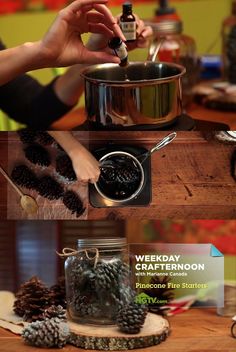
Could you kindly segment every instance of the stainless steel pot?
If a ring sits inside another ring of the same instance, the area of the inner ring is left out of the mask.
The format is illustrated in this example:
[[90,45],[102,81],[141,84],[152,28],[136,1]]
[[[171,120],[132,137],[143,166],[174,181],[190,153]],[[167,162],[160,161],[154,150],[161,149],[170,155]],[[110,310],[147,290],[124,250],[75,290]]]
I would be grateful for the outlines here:
[[85,80],[85,103],[88,120],[107,126],[112,124],[125,126],[154,124],[161,126],[167,125],[173,122],[182,112],[182,100],[181,77],[185,72],[185,68],[176,64],[166,63],[148,62],[131,62],[125,69],[116,64],[103,64],[91,66],[83,71],[82,75]]
[[[109,201],[117,203],[123,203],[131,200],[138,196],[142,190],[144,186],[145,182],[145,172],[142,164],[146,159],[146,158],[150,157],[152,153],[156,152],[170,143],[175,139],[177,135],[175,131],[166,136],[148,151],[139,155],[134,156],[134,155],[128,152],[124,151],[113,151],[106,154],[102,156],[99,160],[99,164],[103,167],[103,165],[108,165],[111,170],[120,167],[124,174],[124,168],[122,168],[122,164],[126,166],[126,168],[132,171],[132,168],[136,170],[135,175],[136,173],[137,178],[133,184],[133,188],[128,189],[129,194],[127,195],[124,191],[124,194],[118,194],[118,197],[114,197],[110,196],[106,186],[99,181],[96,183],[94,185],[98,193],[104,198]],[[116,185],[112,182],[111,188],[113,192],[113,194],[117,192],[119,187],[119,181]],[[118,161],[113,160],[117,157]],[[129,165],[126,165],[128,159]],[[118,159],[123,158],[123,161]],[[99,179],[101,179],[101,175]]]

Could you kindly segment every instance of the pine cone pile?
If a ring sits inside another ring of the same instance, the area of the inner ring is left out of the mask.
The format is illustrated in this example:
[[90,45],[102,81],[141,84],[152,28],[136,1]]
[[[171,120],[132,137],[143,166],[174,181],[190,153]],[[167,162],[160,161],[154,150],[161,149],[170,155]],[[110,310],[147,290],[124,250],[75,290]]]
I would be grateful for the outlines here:
[[117,324],[120,330],[123,332],[131,334],[135,334],[139,333],[144,324],[147,313],[147,307],[134,302],[132,302],[128,304],[123,306],[119,311],[117,317]]
[[58,282],[50,288],[51,294],[51,300],[53,305],[57,306],[61,306],[64,308],[66,308],[66,292],[65,281],[65,277],[63,276],[64,277],[59,277]]
[[67,319],[66,315],[66,311],[62,306],[58,305],[59,306],[51,305],[49,308],[45,309],[44,314],[43,312],[43,317],[44,321],[46,319],[57,318],[61,320],[62,321],[66,321]]
[[37,188],[40,195],[51,200],[59,199],[63,196],[63,192],[64,192],[63,188],[55,179],[50,176],[47,175],[40,178],[38,184],[38,188]]
[[72,214],[76,214],[76,217],[78,217],[82,215],[84,213],[85,209],[83,205],[83,203],[78,194],[70,190],[68,191],[66,191],[63,196],[63,202],[66,207],[70,210]]
[[95,268],[92,262],[83,257],[83,260],[74,260],[69,272],[68,282],[70,283],[71,298],[68,299],[68,306],[72,316],[87,317],[88,319],[91,317],[99,317],[102,319],[110,319],[114,320],[120,307],[134,299],[135,294],[129,285],[129,281],[130,271],[128,265],[122,262],[122,260],[108,261],[99,261]]
[[35,131],[27,129],[23,129],[19,131],[18,130],[18,134],[22,143],[25,144],[31,144],[37,141],[39,143],[46,146],[47,145],[51,145],[54,141],[54,140],[47,132],[43,131]]
[[51,297],[50,290],[36,277],[32,277],[31,279],[22,285],[16,295],[16,300],[13,308],[14,312],[23,318],[23,320],[30,322],[38,320],[42,320],[44,317],[44,312],[51,304]]
[[37,142],[45,146],[51,145],[54,141],[53,137],[50,136],[49,133],[48,133],[44,131],[37,131],[37,136],[36,138]]
[[24,187],[28,189],[36,189],[37,187],[37,178],[34,172],[31,170],[25,165],[18,165],[20,166],[16,166],[12,171],[11,176],[14,181],[20,186]]
[[45,148],[38,144],[34,143],[27,146],[24,150],[25,156],[28,160],[34,164],[45,167],[48,167],[51,163],[51,161],[50,156],[48,152]]
[[64,154],[63,155],[59,155],[56,160],[56,170],[58,174],[64,177],[69,181],[75,181],[76,179],[76,174],[75,174],[71,160],[68,155]]
[[98,300],[93,300],[93,298],[91,295],[91,303],[89,300],[88,296],[79,295],[74,299],[73,304],[73,306],[76,312],[76,314],[80,316],[81,317],[88,317],[86,316],[94,317],[98,317],[102,314],[101,309]]
[[23,129],[17,132],[21,141],[23,142],[21,143],[28,144],[33,144],[31,143],[35,142],[37,136],[37,132],[35,131],[30,130],[26,129]]
[[48,348],[56,347],[61,348],[65,346],[69,337],[70,333],[68,324],[62,321],[58,318],[53,318],[51,319],[46,319],[43,321],[37,321],[30,324],[23,330],[22,335],[24,341],[28,344],[39,347]]

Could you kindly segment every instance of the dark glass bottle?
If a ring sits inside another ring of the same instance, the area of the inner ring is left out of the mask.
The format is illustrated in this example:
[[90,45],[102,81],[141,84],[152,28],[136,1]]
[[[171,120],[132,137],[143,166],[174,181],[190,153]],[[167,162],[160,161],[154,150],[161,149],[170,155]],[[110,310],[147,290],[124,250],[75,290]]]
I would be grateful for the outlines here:
[[234,0],[232,3],[231,15],[224,20],[222,26],[222,36],[223,48],[222,52],[223,70],[223,78],[233,84],[236,84],[236,0]]
[[136,40],[136,21],[134,16],[132,12],[132,4],[130,3],[124,3],[123,6],[123,12],[120,18],[120,27],[125,37],[127,42],[133,41]]
[[127,66],[128,64],[128,52],[127,52],[125,43],[118,37],[114,37],[109,41],[108,45],[114,52],[116,56],[118,56],[120,59],[121,60],[119,65],[123,67]]

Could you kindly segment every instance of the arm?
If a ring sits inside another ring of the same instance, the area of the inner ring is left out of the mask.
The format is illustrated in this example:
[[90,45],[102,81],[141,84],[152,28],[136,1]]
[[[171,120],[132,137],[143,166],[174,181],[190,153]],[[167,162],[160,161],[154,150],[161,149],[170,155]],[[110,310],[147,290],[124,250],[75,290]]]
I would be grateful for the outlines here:
[[[84,82],[80,75],[80,71],[84,68],[88,66],[88,64],[79,64],[73,66],[67,70],[67,72],[61,76],[60,76],[55,85],[55,91],[57,95],[64,103],[72,105],[76,104],[83,92],[84,86]],[[128,50],[132,50],[136,48],[146,48],[149,44],[149,40],[153,32],[150,26],[145,26],[144,22],[135,14],[137,26],[137,40],[133,43],[127,43]],[[101,50],[110,52],[110,49],[107,48],[108,37],[100,34],[92,34],[87,44],[86,43],[86,48],[91,51],[96,51]],[[119,17],[116,17],[116,21],[119,22]]]
[[70,132],[62,131],[47,131],[60,145],[67,153],[71,159],[73,167],[75,171],[78,180],[83,181],[81,182],[86,182],[90,181],[92,183],[97,181],[99,177],[100,173],[99,164],[98,162],[92,155],[81,143],[76,140]]
[[102,33],[110,36],[114,34],[119,35],[123,41],[125,39],[120,29],[108,8],[105,5],[108,0],[76,0],[64,9],[60,11],[54,22],[41,41],[33,43],[26,43],[20,46],[0,52],[0,85],[3,85],[19,75],[30,70],[34,70],[38,68],[68,66],[79,63],[119,62],[118,58],[113,55],[103,51],[91,52],[84,46],[81,38],[81,34],[88,32]]

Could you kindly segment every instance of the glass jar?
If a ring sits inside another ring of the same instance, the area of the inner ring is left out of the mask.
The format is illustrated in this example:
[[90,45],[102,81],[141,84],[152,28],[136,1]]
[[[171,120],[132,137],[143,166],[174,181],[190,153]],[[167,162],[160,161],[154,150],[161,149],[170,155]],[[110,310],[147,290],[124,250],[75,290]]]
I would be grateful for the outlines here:
[[93,324],[114,324],[119,306],[132,300],[132,290],[130,287],[130,275],[128,261],[127,243],[125,238],[86,238],[78,240],[78,251],[69,256],[65,263],[66,290],[67,302],[67,308],[70,318],[78,323]]
[[234,0],[232,3],[231,15],[226,18],[223,22],[222,27],[222,55],[223,69],[223,73],[222,75],[224,80],[226,80],[233,84],[236,84],[236,0]]
[[194,39],[182,33],[183,27],[181,21],[175,20],[164,20],[159,22],[148,22],[147,24],[151,26],[153,30],[154,34],[154,38],[149,50],[148,60],[152,60],[153,46],[161,40],[163,40],[158,53],[158,58],[155,60],[166,62],[170,62],[182,65],[186,68],[186,74],[182,77],[183,99],[183,107],[187,106],[192,100],[192,89],[194,85],[198,82],[200,73],[200,60],[197,54],[196,49],[196,45]]

